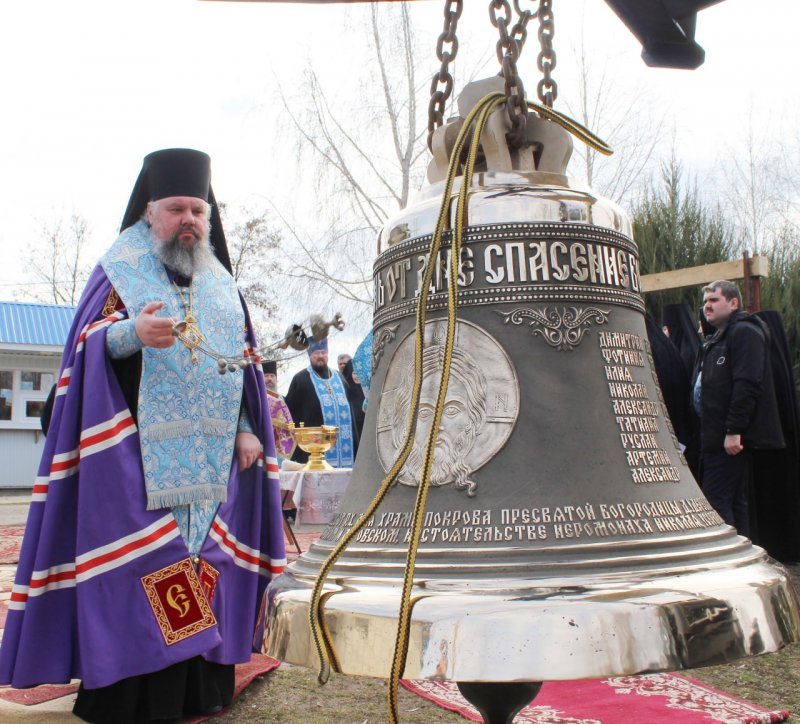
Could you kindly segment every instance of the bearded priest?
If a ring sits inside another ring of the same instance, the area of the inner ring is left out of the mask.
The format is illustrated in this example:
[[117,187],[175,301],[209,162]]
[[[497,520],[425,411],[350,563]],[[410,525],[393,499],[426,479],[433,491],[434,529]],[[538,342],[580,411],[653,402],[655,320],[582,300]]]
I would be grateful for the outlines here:
[[82,679],[73,713],[90,722],[152,721],[215,713],[232,701],[235,664],[248,661],[259,636],[260,607],[267,583],[285,564],[280,495],[272,428],[261,366],[253,363],[234,373],[222,374],[209,349],[231,360],[253,359],[256,344],[247,310],[234,281],[222,226],[210,182],[210,158],[192,149],[167,149],[146,155],[123,220],[122,232],[96,266],[82,295],[65,349],[46,443],[35,486],[0,652],[0,682],[21,688]]

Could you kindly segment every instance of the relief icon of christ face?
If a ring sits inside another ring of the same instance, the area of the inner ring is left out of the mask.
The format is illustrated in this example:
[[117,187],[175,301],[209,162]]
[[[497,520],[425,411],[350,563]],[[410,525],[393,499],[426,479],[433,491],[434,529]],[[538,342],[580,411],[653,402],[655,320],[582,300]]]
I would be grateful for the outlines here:
[[[454,484],[456,488],[466,490],[468,495],[474,495],[477,485],[470,477],[473,471],[467,460],[468,455],[486,422],[486,409],[487,391],[485,378],[475,361],[469,354],[457,349],[454,350],[448,387],[435,446],[430,478],[432,486]],[[423,377],[416,431],[413,448],[398,477],[400,483],[413,486],[419,486],[428,436],[435,417],[435,407],[441,376],[441,368],[444,348],[441,344],[426,348],[423,357]],[[414,376],[413,363],[405,371],[403,384],[399,388],[394,409],[393,441],[395,448],[399,449],[404,438]]]
[[[515,368],[502,346],[484,328],[461,319],[456,324],[449,379],[430,467],[431,488],[462,490],[470,497],[477,495],[479,484],[474,473],[492,460],[511,435],[519,414],[520,392]],[[386,473],[393,467],[406,440],[415,376],[415,334],[410,332],[397,345],[392,354],[381,389],[377,390],[378,410],[376,437],[378,457]],[[428,437],[435,421],[436,403],[442,376],[447,328],[446,320],[430,320],[426,325],[422,364],[422,380],[414,438],[411,451],[395,480],[402,485],[418,488],[422,474]]]

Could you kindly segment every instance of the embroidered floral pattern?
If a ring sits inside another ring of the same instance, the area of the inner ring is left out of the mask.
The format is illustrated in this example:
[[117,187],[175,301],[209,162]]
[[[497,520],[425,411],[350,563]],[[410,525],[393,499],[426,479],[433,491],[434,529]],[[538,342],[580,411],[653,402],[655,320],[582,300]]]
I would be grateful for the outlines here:
[[618,695],[661,696],[668,700],[666,706],[671,709],[687,711],[702,712],[708,721],[721,722],[728,724],[770,724],[784,719],[774,717],[774,712],[765,711],[745,701],[735,699],[724,693],[706,687],[698,682],[689,680],[682,677],[668,674],[655,674],[640,676],[615,677],[604,680],[604,683],[612,687]]
[[[193,365],[190,351],[180,344],[164,349],[144,347],[138,411],[138,421],[148,505],[153,508],[181,505],[208,499],[220,502],[225,500],[242,393],[242,375],[218,375],[216,361],[202,354]],[[181,301],[162,264],[151,251],[151,238],[147,225],[140,222],[122,233],[100,263],[133,319],[149,301],[165,301],[165,307],[159,314],[178,320],[186,316]],[[211,347],[219,350],[232,359],[241,358],[245,350],[241,332],[244,328],[244,316],[235,282],[216,260],[209,268],[195,275],[193,282],[193,310],[203,334]]]

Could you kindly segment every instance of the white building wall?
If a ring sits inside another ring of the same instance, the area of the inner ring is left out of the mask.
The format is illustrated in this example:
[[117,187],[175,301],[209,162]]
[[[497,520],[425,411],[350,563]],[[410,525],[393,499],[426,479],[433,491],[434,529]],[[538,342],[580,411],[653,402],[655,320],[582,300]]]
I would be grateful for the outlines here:
[[44,446],[44,435],[32,430],[1,430],[0,435],[0,488],[29,488],[33,486],[34,481]]
[[[2,372],[3,388],[0,392],[13,405],[11,419],[0,419],[0,488],[32,487],[44,445],[44,437],[41,432],[39,419],[28,414],[32,409],[37,414],[43,400],[47,398],[52,382],[56,380],[61,358],[61,348],[54,348],[51,353],[39,349],[26,352],[16,349],[12,351],[0,349],[0,372]],[[40,384],[38,390],[32,382],[35,378]]]

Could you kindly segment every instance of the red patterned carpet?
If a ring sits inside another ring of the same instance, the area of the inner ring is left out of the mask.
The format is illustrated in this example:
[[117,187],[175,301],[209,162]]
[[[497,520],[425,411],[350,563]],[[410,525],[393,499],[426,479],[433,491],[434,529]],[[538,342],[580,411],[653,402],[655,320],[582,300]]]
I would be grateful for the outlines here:
[[13,564],[18,562],[19,552],[20,547],[24,530],[24,526],[0,526],[0,564]]
[[[294,530],[294,534],[301,551],[304,553],[310,548],[311,544],[317,540],[321,534],[321,530],[305,532]],[[287,560],[290,562],[294,560],[299,556],[294,541],[290,541],[285,534]]]
[[[769,724],[786,721],[790,715],[785,711],[770,711],[726,693],[715,690],[698,681],[673,674],[650,675],[567,682],[546,682],[532,704],[524,708],[514,719],[515,724],[598,724],[624,722],[639,722],[643,724],[697,724],[715,722],[730,724]],[[454,682],[426,681],[402,681],[405,688],[447,710],[455,712],[471,721],[482,722],[478,712],[462,697]]]

